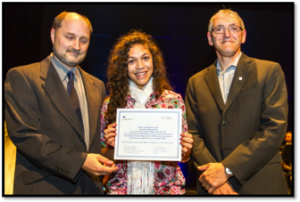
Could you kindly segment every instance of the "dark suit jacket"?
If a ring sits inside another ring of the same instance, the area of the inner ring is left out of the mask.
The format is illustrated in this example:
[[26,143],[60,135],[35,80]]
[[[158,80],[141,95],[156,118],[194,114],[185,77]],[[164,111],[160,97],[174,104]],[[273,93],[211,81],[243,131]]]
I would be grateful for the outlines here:
[[[224,105],[219,85],[216,68],[216,63],[194,75],[189,79],[185,98],[187,117],[189,132],[193,135],[194,141],[192,152],[192,157],[195,165],[197,166],[213,162],[221,162],[233,172],[234,177],[230,178],[230,182],[233,188],[240,194],[287,194],[287,188],[284,179],[280,163],[281,159],[279,152],[280,145],[283,141],[286,132],[288,107],[287,104],[287,90],[284,75],[279,64],[269,61],[254,59],[242,54],[237,66],[227,101],[226,105]],[[207,194],[197,180],[198,182],[197,194]]]
[[101,106],[106,95],[105,87],[103,82],[85,72],[79,68],[81,72],[86,94],[88,106],[90,133],[90,149],[87,151],[82,135],[79,121],[75,111],[72,107],[69,97],[49,57],[40,62],[20,67],[13,68],[8,72],[5,83],[5,117],[10,138],[17,147],[17,151],[14,190],[14,194],[102,194],[102,183],[99,177],[93,177],[86,174],[81,168],[85,160],[87,153],[101,153],[100,134],[100,114]]

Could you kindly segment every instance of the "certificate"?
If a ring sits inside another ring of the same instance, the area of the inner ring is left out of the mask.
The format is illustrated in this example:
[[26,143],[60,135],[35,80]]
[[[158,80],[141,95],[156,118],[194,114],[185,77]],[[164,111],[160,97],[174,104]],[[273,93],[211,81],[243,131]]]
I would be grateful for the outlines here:
[[181,161],[181,153],[180,136],[182,129],[182,109],[117,109],[117,132],[116,130],[117,135],[115,139],[114,159],[125,160],[141,160],[164,161]]

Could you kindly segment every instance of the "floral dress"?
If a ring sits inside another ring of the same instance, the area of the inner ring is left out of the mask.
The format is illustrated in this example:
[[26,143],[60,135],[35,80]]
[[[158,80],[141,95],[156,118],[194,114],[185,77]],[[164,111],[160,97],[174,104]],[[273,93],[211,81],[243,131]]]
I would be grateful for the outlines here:
[[[177,162],[167,161],[154,161],[155,172],[154,193],[152,193],[156,195],[185,194],[184,184],[185,186],[185,179],[179,166]],[[170,91],[165,90],[160,97],[156,98],[154,93],[151,94],[149,99],[146,104],[145,108],[154,109],[165,108],[169,109],[176,108],[182,108],[182,133],[188,132],[188,125],[187,127],[185,108],[184,102],[180,94]],[[116,161],[116,165],[120,169],[110,175],[107,184],[108,194],[127,194],[127,161],[123,160]],[[104,114],[106,113],[109,101],[109,97],[104,100],[104,101],[101,113],[101,144],[102,148],[108,147],[105,143],[104,134],[103,130],[107,127]],[[129,94],[127,97],[127,106],[124,108],[134,108],[135,101]]]

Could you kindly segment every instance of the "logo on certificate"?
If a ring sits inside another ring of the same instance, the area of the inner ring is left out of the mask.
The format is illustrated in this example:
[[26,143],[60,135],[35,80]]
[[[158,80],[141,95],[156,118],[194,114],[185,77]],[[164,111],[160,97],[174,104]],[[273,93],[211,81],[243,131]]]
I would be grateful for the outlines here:
[[131,118],[126,118],[126,116],[123,116],[122,119],[122,121],[129,120],[134,120]]
[[161,116],[161,119],[166,120],[172,120],[172,117],[170,116]]

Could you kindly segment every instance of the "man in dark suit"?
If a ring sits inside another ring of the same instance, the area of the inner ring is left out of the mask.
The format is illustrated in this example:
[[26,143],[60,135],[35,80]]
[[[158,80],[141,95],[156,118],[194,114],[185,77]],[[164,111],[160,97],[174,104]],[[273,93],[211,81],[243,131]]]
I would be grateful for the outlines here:
[[117,170],[113,162],[101,156],[100,137],[100,115],[101,105],[106,95],[104,83],[83,70],[77,65],[85,59],[92,31],[91,23],[86,17],[76,13],[68,12],[63,12],[55,18],[51,32],[51,38],[53,45],[53,53],[41,62],[13,68],[8,72],[5,83],[5,117],[9,135],[17,149],[14,188],[14,194],[20,195],[33,194],[59,195],[64,194],[70,195],[77,194],[83,195],[88,194],[102,194],[102,181],[99,175],[106,175]]
[[217,55],[217,59],[214,64],[194,75],[189,79],[185,99],[189,132],[193,135],[194,141],[192,152],[193,163],[198,167],[198,174],[199,178],[197,188],[198,194],[252,194],[256,195],[283,194],[288,193],[281,166],[281,157],[279,153],[279,149],[284,137],[287,125],[287,115],[288,111],[287,100],[287,90],[284,75],[279,63],[251,58],[241,52],[241,45],[246,39],[246,31],[243,21],[236,12],[226,9],[221,10],[212,17],[210,21],[207,36],[209,45],[214,47]]

